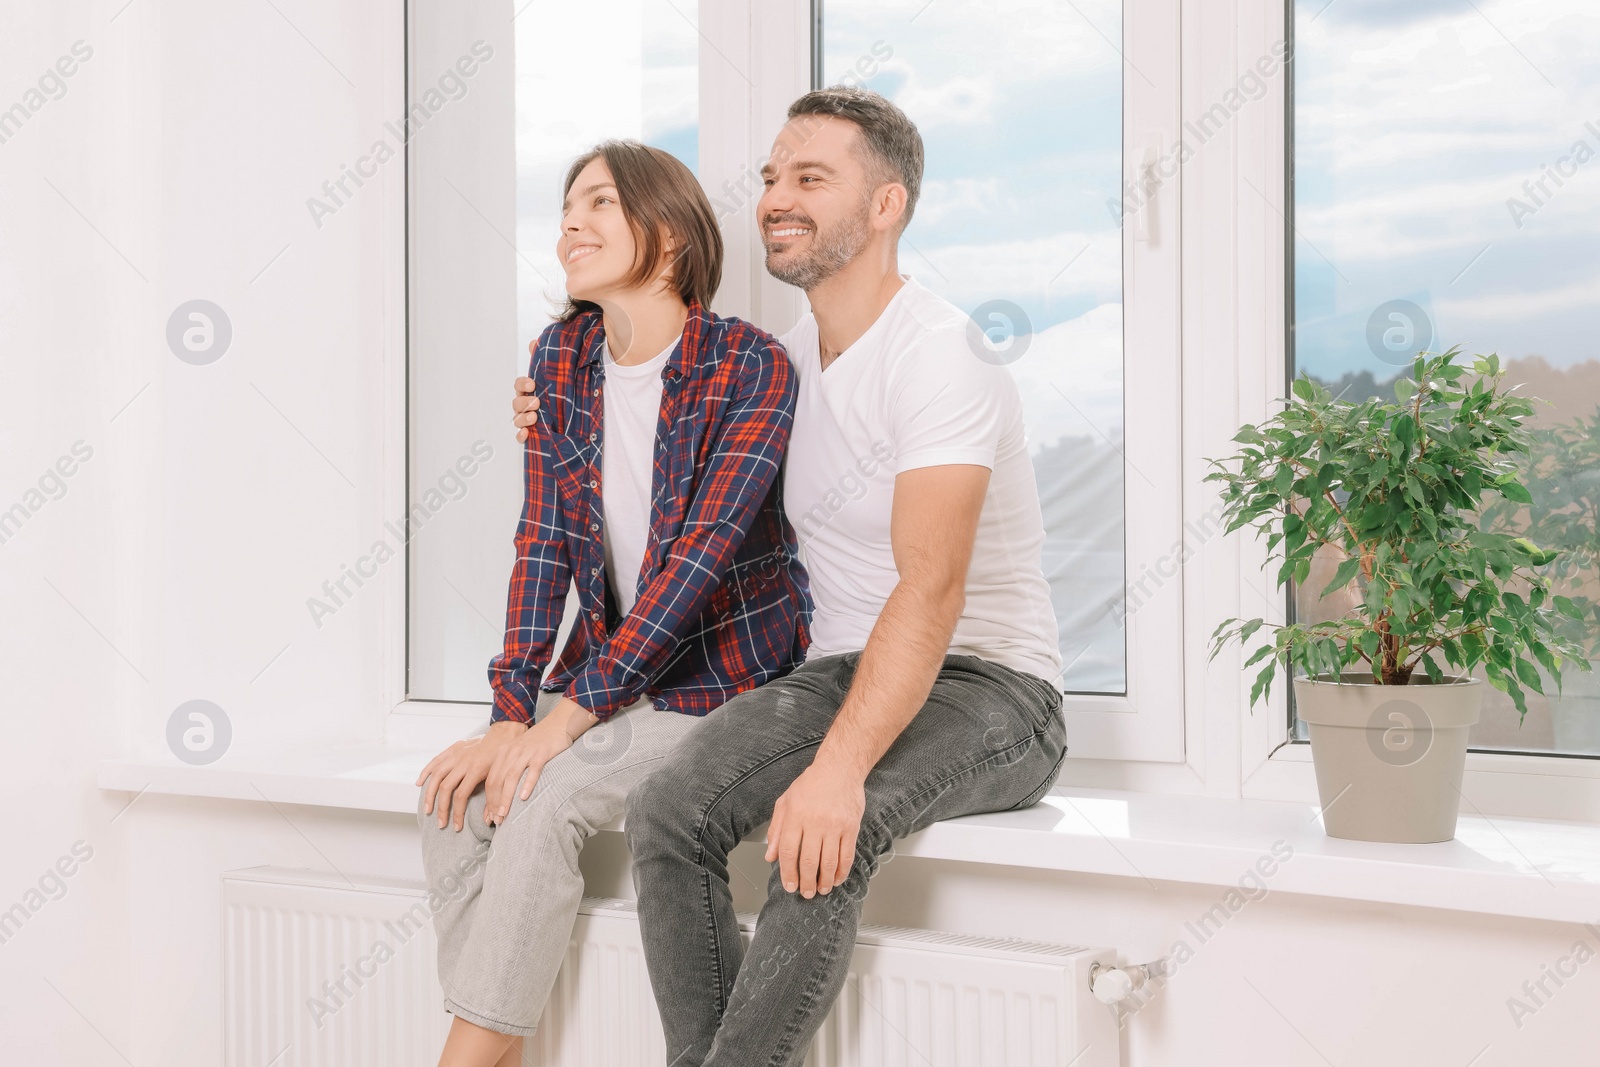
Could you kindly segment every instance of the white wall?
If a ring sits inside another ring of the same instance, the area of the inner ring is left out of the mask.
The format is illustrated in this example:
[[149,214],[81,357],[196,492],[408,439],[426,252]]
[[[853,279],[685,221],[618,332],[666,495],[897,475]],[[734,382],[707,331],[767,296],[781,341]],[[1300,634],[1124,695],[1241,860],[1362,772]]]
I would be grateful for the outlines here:
[[[146,658],[129,638],[127,588],[115,578],[137,564],[111,517],[139,481],[124,448],[138,419],[152,416],[154,405],[107,420],[136,390],[134,363],[153,364],[125,349],[130,331],[116,329],[145,315],[147,286],[72,207],[94,222],[151,277],[154,218],[131,208],[139,198],[111,172],[146,154],[126,126],[135,117],[128,98],[155,73],[132,62],[129,50],[144,47],[138,30],[68,5],[0,5],[0,108],[9,108],[81,38],[93,52],[65,83],[65,94],[46,102],[0,145],[0,510],[24,502],[22,526],[0,526],[0,748],[8,757],[1,791],[8,814],[0,869],[0,933],[0,1047],[7,1062],[104,1063],[108,1050],[86,1019],[126,1050],[130,1043],[133,1002],[125,985],[107,979],[130,969],[128,818],[109,821],[126,798],[102,795],[93,785],[94,762],[125,745],[118,695],[132,671],[96,628],[148,672]],[[59,486],[49,482],[38,496],[25,495],[80,439],[90,458]],[[74,843],[90,859],[74,866]],[[56,883],[58,861],[73,874]]]
[[[104,756],[165,750],[167,716],[193,697],[216,701],[231,720],[235,751],[377,730],[383,703],[382,589],[370,588],[318,630],[303,601],[374,537],[386,489],[378,480],[396,413],[384,402],[385,282],[375,267],[395,204],[372,184],[318,230],[304,202],[372,139],[402,77],[396,3],[214,5],[173,0],[115,0],[87,5],[0,4],[0,108],[10,108],[80,39],[91,55],[0,147],[0,510],[21,502],[28,514],[0,546],[0,716],[11,822],[0,867],[0,909],[21,902],[29,915],[0,949],[0,1061],[41,1063],[215,1062],[216,910],[181,908],[192,885],[209,890],[226,857],[199,858],[215,836],[252,855],[264,845],[306,850],[306,843],[268,807],[244,813],[276,825],[242,835],[226,810],[206,816],[209,829],[171,836],[151,796],[112,821],[130,798],[94,788],[94,764]],[[231,348],[207,367],[183,363],[166,347],[167,318],[182,301],[213,300],[233,323]],[[77,840],[92,852],[56,901],[27,894]],[[93,453],[52,501],[25,495],[79,439]]]
[[[0,946],[0,1059],[31,1064],[214,1067],[221,1059],[220,873],[260,863],[419,879],[415,831],[408,817],[149,795],[102,794],[92,781],[100,757],[164,750],[166,719],[180,702],[203,696],[226,710],[237,750],[328,743],[378,729],[394,664],[383,630],[389,583],[375,582],[318,630],[303,602],[371,542],[394,499],[379,477],[397,442],[397,382],[385,376],[384,345],[394,343],[393,283],[380,269],[386,241],[397,239],[396,163],[318,230],[304,203],[371,143],[400,93],[399,2],[209,4],[179,0],[111,0],[88,7],[12,3],[0,8],[0,107],[8,106],[80,38],[94,55],[0,150],[0,507],[10,507],[80,438],[94,454],[0,549],[0,714],[10,823],[0,864],[0,909],[21,901],[79,840],[93,855]],[[1593,1045],[1600,966],[1589,966],[1518,1030],[1505,1000],[1590,934],[1578,927],[1273,895],[1242,910],[1128,1026],[1129,1067],[1571,1063]],[[1213,890],[1126,878],[1066,876],[904,859],[885,867],[867,903],[872,921],[1117,946],[1130,960],[1163,955],[1221,895]],[[232,348],[209,367],[184,364],[165,347],[165,323],[176,305],[199,296],[223,306],[234,325]],[[604,834],[585,857],[597,892],[627,893],[620,838]],[[760,884],[759,858],[744,855],[746,872]]]

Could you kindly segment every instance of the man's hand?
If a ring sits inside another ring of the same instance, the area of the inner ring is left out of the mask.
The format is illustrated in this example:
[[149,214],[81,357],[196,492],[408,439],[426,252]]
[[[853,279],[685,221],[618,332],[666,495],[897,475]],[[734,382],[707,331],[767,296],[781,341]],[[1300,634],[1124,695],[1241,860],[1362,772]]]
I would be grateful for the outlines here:
[[425,765],[415,784],[426,785],[424,813],[433,813],[438,800],[438,825],[441,829],[453,818],[455,831],[463,829],[467,803],[477,786],[485,781],[502,749],[527,730],[527,725],[508,720],[492,724],[485,735],[455,742]]
[[520,442],[525,442],[528,436],[527,427],[533,426],[538,420],[539,399],[532,395],[535,389],[535,383],[532,378],[524,376],[514,380],[513,414],[513,424],[518,427],[515,438]]
[[[487,777],[485,819],[492,826],[506,819],[515,790],[519,799],[526,800],[534,790],[544,767],[549,760],[569,748],[578,737],[599,721],[588,710],[565,696],[545,717],[501,749]],[[518,781],[522,781],[522,789],[517,791]]]
[[826,894],[846,879],[852,866],[860,824],[864,811],[864,776],[841,763],[819,757],[777,799],[767,836],[766,861],[778,860],[784,888],[810,899],[818,892]]

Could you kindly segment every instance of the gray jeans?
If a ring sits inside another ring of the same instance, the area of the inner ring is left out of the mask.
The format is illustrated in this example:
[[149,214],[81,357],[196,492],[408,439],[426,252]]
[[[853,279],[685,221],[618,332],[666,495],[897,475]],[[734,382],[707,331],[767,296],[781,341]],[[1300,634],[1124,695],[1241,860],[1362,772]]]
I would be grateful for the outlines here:
[[[704,720],[699,717],[657,710],[644,703],[625,709],[587,731],[575,745],[548,762],[528,800],[513,798],[506,820],[496,827],[483,822],[486,794],[481,784],[471,796],[461,831],[437,825],[437,814],[424,814],[419,794],[418,815],[428,888],[444,902],[433,918],[438,946],[438,972],[447,1011],[480,1026],[509,1035],[533,1035],[567,950],[584,887],[577,856],[587,838],[622,814],[627,793]],[[535,717],[543,717],[560,695],[544,694]]]
[[866,778],[864,811],[852,869],[842,884],[809,900],[785,890],[775,863],[750,949],[743,949],[728,882],[728,854],[737,843],[770,818],[776,800],[811,762],[852,681],[861,653],[819,659],[722,705],[628,797],[626,821],[647,964],[662,1019],[671,1067],[777,1067],[799,1063],[846,980],[867,884],[896,839],[953,816],[1024,807],[1035,803],[1055,781],[1066,751],[1060,694],[1043,680],[966,655],[948,655],[926,703]]

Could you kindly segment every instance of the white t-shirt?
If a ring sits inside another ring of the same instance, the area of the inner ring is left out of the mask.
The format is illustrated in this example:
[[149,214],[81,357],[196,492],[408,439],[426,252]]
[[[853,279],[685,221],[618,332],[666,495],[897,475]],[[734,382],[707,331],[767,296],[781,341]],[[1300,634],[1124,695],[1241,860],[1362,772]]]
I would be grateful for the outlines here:
[[798,373],[798,400],[785,467],[785,511],[797,535],[815,603],[808,660],[862,649],[898,578],[890,536],[894,481],[898,472],[935,465],[976,464],[992,469],[966,582],[966,602],[948,651],[975,656],[1055,682],[1062,668],[1055,617],[1041,563],[1044,528],[1016,384],[1006,369],[979,359],[968,342],[968,315],[904,274],[904,284],[870,328],[823,371],[814,316],[808,313],[782,340]]
[[664,351],[643,364],[618,365],[603,342],[600,353],[604,368],[602,466],[603,551],[612,592],[620,613],[627,616],[634,604],[650,526],[654,447],[662,395],[662,372],[677,343],[676,339]]

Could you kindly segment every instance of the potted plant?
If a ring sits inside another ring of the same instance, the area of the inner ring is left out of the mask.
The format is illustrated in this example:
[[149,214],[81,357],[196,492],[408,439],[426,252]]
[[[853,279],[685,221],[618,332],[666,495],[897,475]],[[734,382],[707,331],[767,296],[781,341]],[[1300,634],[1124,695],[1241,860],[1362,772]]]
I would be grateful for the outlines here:
[[[1521,478],[1530,490],[1531,501],[1525,505],[1502,498],[1487,505],[1484,514],[1486,528],[1518,532],[1560,554],[1544,568],[1554,590],[1568,594],[1587,612],[1595,605],[1600,588],[1600,408],[1575,421],[1532,430],[1532,445],[1522,466]],[[1600,754],[1600,673],[1591,670],[1600,654],[1594,646],[1596,631],[1576,620],[1559,619],[1567,635],[1586,646],[1584,653],[1592,673],[1575,679],[1557,695],[1547,694],[1554,746],[1559,751]]]
[[1469,370],[1452,350],[1418,357],[1394,386],[1395,399],[1343,402],[1309,377],[1296,380],[1284,410],[1258,426],[1244,426],[1233,439],[1241,448],[1205,477],[1221,483],[1226,533],[1248,526],[1265,535],[1269,560],[1279,560],[1276,584],[1306,583],[1315,557],[1337,563],[1322,596],[1348,588],[1349,608],[1334,619],[1269,627],[1262,619],[1226,619],[1213,632],[1212,658],[1230,641],[1248,642],[1262,628],[1269,639],[1246,659],[1246,668],[1265,662],[1252,684],[1250,704],[1266,697],[1280,665],[1291,674],[1299,719],[1308,724],[1325,830],[1330,836],[1379,841],[1430,842],[1453,838],[1469,730],[1477,720],[1482,688],[1476,669],[1526,713],[1524,689],[1544,692],[1539,667],[1557,680],[1568,657],[1587,670],[1580,648],[1556,619],[1582,620],[1585,608],[1552,590],[1542,568],[1556,557],[1527,538],[1486,529],[1480,518],[1484,505],[1497,499],[1526,504],[1531,498],[1515,463],[1529,449],[1531,402],[1504,387],[1498,357],[1474,357]]

